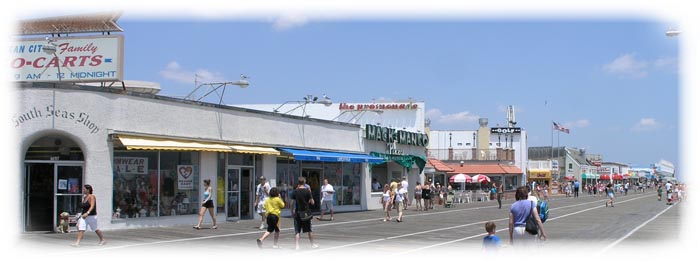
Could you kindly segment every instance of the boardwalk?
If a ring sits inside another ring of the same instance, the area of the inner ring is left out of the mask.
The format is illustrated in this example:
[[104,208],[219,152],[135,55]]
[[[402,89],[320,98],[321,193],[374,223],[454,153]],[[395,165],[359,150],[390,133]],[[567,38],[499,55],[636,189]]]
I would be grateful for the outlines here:
[[[405,213],[404,222],[382,222],[382,213],[378,211],[369,211],[335,214],[335,221],[314,221],[313,228],[320,249],[311,249],[307,238],[303,233],[301,239],[301,251],[294,251],[294,237],[291,218],[282,218],[280,244],[284,249],[272,249],[272,237],[265,241],[263,252],[277,256],[337,256],[346,253],[374,256],[383,255],[408,258],[417,255],[431,255],[435,254],[481,256],[481,240],[484,236],[484,222],[493,220],[497,226],[497,234],[507,245],[508,241],[508,210],[513,200],[506,200],[502,209],[498,209],[495,201],[459,204],[452,208],[439,208],[426,212],[417,212],[410,208]],[[545,225],[549,239],[533,251],[552,253],[574,251],[586,257],[647,253],[655,256],[656,250],[669,251],[683,242],[681,232],[683,218],[681,214],[688,203],[667,205],[657,201],[655,193],[637,194],[632,193],[616,198],[615,207],[605,207],[605,198],[584,195],[579,198],[555,197],[550,201],[550,216]],[[188,226],[104,231],[109,244],[97,247],[96,235],[89,230],[80,248],[69,247],[77,234],[22,234],[17,242],[17,247],[43,251],[27,251],[31,254],[69,258],[84,253],[122,258],[135,258],[130,253],[156,257],[178,257],[207,253],[227,256],[245,254],[256,255],[261,253],[254,241],[263,233],[257,228],[258,220],[246,220],[238,222],[221,223],[218,230],[205,229],[197,231]],[[506,246],[499,251],[503,255],[515,254],[514,249]]]

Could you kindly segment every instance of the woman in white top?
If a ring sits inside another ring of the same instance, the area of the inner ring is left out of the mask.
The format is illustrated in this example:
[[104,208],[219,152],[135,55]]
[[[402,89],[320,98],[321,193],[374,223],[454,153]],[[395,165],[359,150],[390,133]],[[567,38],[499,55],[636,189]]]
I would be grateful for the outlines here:
[[391,210],[392,206],[392,202],[389,184],[385,184],[383,188],[382,204],[384,208],[385,216],[383,221],[386,222],[386,221],[390,221],[391,219],[389,212]]
[[198,230],[201,229],[202,221],[203,221],[203,217],[207,209],[208,209],[212,219],[213,223],[212,229],[216,229],[218,228],[216,224],[216,218],[214,212],[214,206],[212,198],[213,196],[212,189],[210,185],[210,179],[205,179],[203,182],[205,187],[204,190],[204,198],[202,202],[202,206],[199,215],[199,220],[197,225],[193,227]]
[[[402,222],[403,213],[403,209],[404,193],[395,193],[395,198],[394,203],[397,207],[396,208],[398,212],[398,216],[396,220],[398,222]],[[397,189],[400,191],[404,190],[403,189],[402,183],[398,183],[397,185]]]

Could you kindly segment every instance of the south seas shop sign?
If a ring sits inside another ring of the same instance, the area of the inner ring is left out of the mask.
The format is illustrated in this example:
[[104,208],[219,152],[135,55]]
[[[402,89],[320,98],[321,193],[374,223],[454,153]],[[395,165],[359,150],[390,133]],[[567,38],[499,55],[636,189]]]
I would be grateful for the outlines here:
[[428,144],[428,134],[409,132],[401,130],[397,130],[390,128],[367,124],[365,128],[365,137],[370,140],[384,141],[390,143],[396,142],[400,144],[417,146],[426,147]]
[[121,81],[123,77],[123,36],[118,35],[114,36],[78,37],[53,38],[56,49],[54,54],[45,53],[45,47],[50,44],[44,39],[26,39],[13,43],[9,49],[12,58],[10,65],[13,70],[12,81],[25,82],[90,82]]

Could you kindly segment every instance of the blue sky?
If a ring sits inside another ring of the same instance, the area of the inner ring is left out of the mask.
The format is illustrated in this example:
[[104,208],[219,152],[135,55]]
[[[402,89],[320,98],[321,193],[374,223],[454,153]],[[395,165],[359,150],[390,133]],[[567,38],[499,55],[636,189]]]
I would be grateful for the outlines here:
[[432,120],[431,128],[442,130],[477,129],[477,118],[488,117],[492,125],[505,123],[505,107],[515,105],[517,124],[528,131],[529,146],[550,146],[552,119],[571,129],[571,133],[559,135],[559,145],[586,148],[589,153],[603,154],[605,160],[646,166],[664,159],[678,164],[679,41],[664,35],[668,24],[652,19],[418,19],[352,19],[316,21],[299,18],[288,23],[278,20],[181,20],[130,18],[126,12],[119,22],[125,31],[125,75],[127,79],[161,82],[163,95],[184,96],[194,89],[194,73],[204,76],[199,81],[236,81],[241,73],[250,77],[251,86],[247,89],[229,88],[223,100],[227,104],[276,103],[300,99],[307,94],[326,94],[336,102],[367,102],[373,100],[404,100],[410,98],[426,102],[426,116]]
[[325,9],[303,4],[274,7],[240,2],[224,6],[213,4],[134,5],[134,0],[123,6],[95,9],[92,1],[73,1],[84,4],[80,10],[59,9],[62,5],[36,7],[16,6],[17,19],[78,14],[94,11],[123,10],[119,23],[125,31],[125,79],[160,82],[163,95],[183,97],[195,88],[194,73],[199,74],[201,82],[234,81],[243,73],[250,77],[250,88],[229,87],[223,101],[228,104],[277,103],[299,99],[308,94],[327,95],[337,102],[397,101],[412,98],[426,103],[426,116],[432,120],[431,128],[442,130],[476,129],[478,118],[489,118],[491,125],[505,124],[506,106],[515,105],[517,125],[528,131],[529,146],[551,146],[552,120],[572,130],[570,134],[559,134],[559,145],[584,148],[590,153],[602,154],[605,160],[644,166],[665,159],[679,167],[679,144],[682,90],[680,69],[681,38],[691,36],[667,37],[663,34],[669,27],[690,26],[686,21],[693,15],[679,12],[682,6],[647,4],[601,8],[594,5],[569,3],[565,6],[537,1],[526,4],[514,2],[507,7],[488,5],[482,6],[409,2],[402,6],[377,5],[378,9],[347,4],[332,6],[312,1]]

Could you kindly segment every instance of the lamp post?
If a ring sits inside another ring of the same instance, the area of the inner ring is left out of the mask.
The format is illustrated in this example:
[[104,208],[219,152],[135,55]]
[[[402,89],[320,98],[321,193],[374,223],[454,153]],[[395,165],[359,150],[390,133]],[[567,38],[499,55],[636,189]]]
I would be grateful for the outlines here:
[[[190,99],[200,101],[206,97],[213,92],[215,92],[222,87],[222,92],[220,95],[220,99],[219,104],[222,105],[223,98],[227,85],[236,85],[242,88],[246,88],[249,86],[248,77],[242,74],[240,75],[241,79],[233,82],[222,82],[208,83],[204,83],[197,85],[198,82],[197,79],[198,76],[195,73],[195,82],[196,88],[184,98],[185,100]],[[195,93],[204,86],[208,86],[212,88],[210,91],[198,98],[195,98]]]
[[452,134],[450,131],[449,136],[449,147],[452,148]]
[[307,104],[322,104],[326,106],[327,107],[332,105],[332,101],[329,97],[324,94],[320,100],[317,96],[309,95],[304,96],[301,101],[287,101],[282,104],[279,106],[273,109],[273,112],[278,113],[279,113],[280,108],[289,103],[295,102],[299,103],[299,105],[288,111],[282,114],[287,114],[301,107],[304,107],[301,117],[309,117],[309,115],[306,115],[305,109]]
[[48,37],[46,38],[47,42],[47,45],[43,46],[42,48],[45,53],[49,55],[53,55],[55,58],[58,71],[58,81],[61,82],[62,78],[62,76],[60,68],[60,61],[56,53],[57,46],[54,39]]

